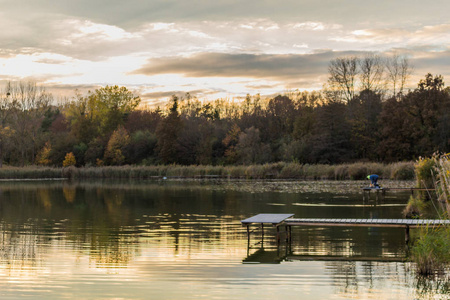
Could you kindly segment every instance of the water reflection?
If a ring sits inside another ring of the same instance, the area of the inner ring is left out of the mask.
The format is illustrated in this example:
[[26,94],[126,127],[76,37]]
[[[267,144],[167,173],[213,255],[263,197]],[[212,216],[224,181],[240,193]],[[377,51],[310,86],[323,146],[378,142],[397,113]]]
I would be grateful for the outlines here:
[[358,298],[386,296],[385,284],[397,298],[414,295],[442,294],[447,293],[442,284],[435,284],[428,288],[427,283],[416,282],[410,264],[403,261],[407,254],[404,244],[404,231],[400,229],[366,228],[293,228],[291,243],[277,247],[273,228],[267,228],[264,243],[259,243],[260,232],[255,234],[251,244],[247,245],[247,234],[239,221],[257,213],[295,213],[296,217],[360,218],[364,217],[399,218],[408,195],[399,194],[383,203],[363,205],[361,194],[339,192],[337,197],[330,189],[331,184],[326,183],[326,192],[320,193],[309,190],[304,186],[292,188],[294,194],[285,191],[296,182],[283,183],[280,191],[273,182],[264,189],[249,193],[242,183],[168,182],[0,182],[0,279],[0,297],[11,298],[21,295],[38,298],[119,298],[196,299],[203,298],[269,299],[281,294],[287,299],[305,295],[304,299],[322,299],[336,296]]

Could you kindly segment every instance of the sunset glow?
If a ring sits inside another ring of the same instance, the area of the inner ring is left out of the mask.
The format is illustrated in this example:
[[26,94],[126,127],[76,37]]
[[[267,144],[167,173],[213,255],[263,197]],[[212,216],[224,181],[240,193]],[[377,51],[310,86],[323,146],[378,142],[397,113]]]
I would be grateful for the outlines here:
[[249,94],[271,95],[294,89],[320,89],[327,78],[327,63],[338,56],[360,55],[370,52],[389,56],[394,53],[408,56],[414,68],[411,86],[427,73],[450,75],[448,65],[450,58],[450,26],[447,15],[450,4],[446,1],[438,1],[431,7],[409,1],[383,1],[372,4],[361,1],[285,1],[281,4],[276,1],[246,1],[245,5],[232,1],[198,1],[188,4],[184,1],[127,1],[71,1],[23,0],[17,1],[3,0],[0,15],[0,25],[5,29],[0,32],[0,78],[2,82],[21,80],[34,80],[56,95],[72,96],[75,89],[85,90],[107,85],[125,85],[150,103],[167,100],[172,94],[189,93],[202,99],[241,97]]

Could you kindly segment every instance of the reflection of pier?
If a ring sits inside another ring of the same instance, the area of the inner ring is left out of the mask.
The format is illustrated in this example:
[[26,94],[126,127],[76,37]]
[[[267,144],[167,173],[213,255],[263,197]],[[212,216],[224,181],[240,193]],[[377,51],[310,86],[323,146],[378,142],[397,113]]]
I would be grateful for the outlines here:
[[298,255],[291,252],[287,253],[283,253],[279,251],[267,250],[261,248],[249,255],[241,262],[246,263],[278,264],[284,261],[347,261],[370,262],[404,262],[408,259],[405,257],[382,257],[378,256],[374,257],[362,256],[348,256],[326,255]]
[[248,248],[247,254],[247,258],[243,259],[243,263],[253,263],[274,264],[278,264],[283,261],[285,260],[289,253],[281,253],[279,247],[277,251],[271,250],[273,251],[266,250],[262,247],[258,249],[254,252],[255,253],[250,254],[250,248]]
[[333,227],[337,226],[350,227],[390,227],[405,228],[405,241],[409,242],[409,234],[410,228],[422,227],[424,226],[433,227],[446,226],[450,225],[450,220],[430,219],[331,219],[319,218],[315,219],[311,218],[291,218],[294,214],[259,214],[241,221],[242,224],[247,227],[248,240],[250,245],[250,226],[254,224],[260,225],[262,230],[262,238],[264,238],[264,224],[270,224],[276,228],[277,245],[280,243],[280,237],[281,233],[279,227],[285,227],[286,241],[291,241],[291,226],[315,226],[324,227],[328,226]]
[[[242,263],[278,264],[284,261],[343,261],[366,262],[403,262],[407,261],[407,256],[378,256],[357,255],[315,254],[312,255],[308,254],[299,254],[294,249],[290,240],[284,244],[278,245],[276,250],[270,249],[266,249],[262,246],[252,253],[253,248],[248,243],[247,253],[247,257],[243,259]],[[281,246],[285,245],[284,250]]]

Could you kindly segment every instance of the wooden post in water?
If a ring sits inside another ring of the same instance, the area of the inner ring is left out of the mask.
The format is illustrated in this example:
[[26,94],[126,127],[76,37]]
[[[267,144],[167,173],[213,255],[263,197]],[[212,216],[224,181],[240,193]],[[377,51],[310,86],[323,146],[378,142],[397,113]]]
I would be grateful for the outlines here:
[[280,236],[279,227],[277,224],[276,228],[277,234],[277,243],[279,246],[280,242]]
[[289,234],[288,227],[286,224],[285,228],[285,232],[286,236],[285,238],[286,244],[289,240]]
[[249,225],[246,226],[247,230],[248,240],[248,244],[250,244],[250,232]]
[[288,226],[289,234],[289,243],[293,242],[292,241],[292,232],[291,227],[292,229],[291,225]]
[[265,224],[261,223],[261,243],[265,242],[264,241],[264,225]]
[[405,231],[405,240],[406,244],[408,244],[410,239],[410,227],[408,226],[406,226]]

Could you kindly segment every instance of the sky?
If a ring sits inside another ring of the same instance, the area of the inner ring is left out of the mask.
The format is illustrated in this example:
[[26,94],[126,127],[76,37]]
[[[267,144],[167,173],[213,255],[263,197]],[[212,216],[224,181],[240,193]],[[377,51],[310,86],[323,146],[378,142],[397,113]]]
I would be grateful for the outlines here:
[[294,90],[309,90],[320,89],[327,79],[327,70],[330,60],[344,56],[361,56],[371,53],[387,56],[395,54],[407,56],[413,66],[412,87],[428,72],[450,78],[450,0],[439,0],[428,2],[408,0],[276,0],[126,0],[0,0],[0,85],[8,81],[34,81],[55,95],[73,97],[76,90],[83,91],[92,90],[107,85],[125,86],[137,94],[148,104],[159,104],[170,99],[172,95],[183,95],[187,92],[201,99],[236,98],[251,94],[272,95]]

